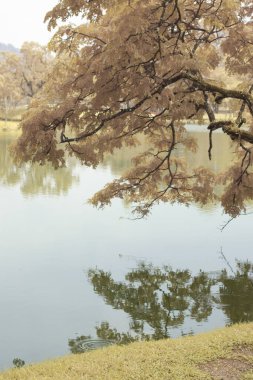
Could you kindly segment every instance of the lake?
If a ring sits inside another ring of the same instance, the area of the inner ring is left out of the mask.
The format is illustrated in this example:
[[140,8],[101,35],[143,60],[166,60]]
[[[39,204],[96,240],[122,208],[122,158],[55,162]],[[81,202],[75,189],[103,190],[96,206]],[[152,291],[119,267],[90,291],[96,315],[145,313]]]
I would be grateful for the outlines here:
[[[7,149],[16,136],[3,131],[0,135],[0,207],[1,211],[0,246],[0,369],[11,367],[13,358],[20,358],[27,363],[36,362],[63,355],[80,348],[83,337],[117,340],[124,343],[139,338],[145,339],[181,336],[210,330],[240,321],[253,320],[252,267],[238,266],[237,261],[244,262],[252,259],[251,248],[253,244],[252,223],[253,215],[242,216],[232,222],[221,232],[220,228],[229,219],[218,206],[209,205],[201,209],[195,205],[188,207],[181,205],[160,205],[154,208],[151,215],[146,219],[131,221],[131,207],[120,200],[113,201],[112,206],[99,210],[89,205],[87,199],[109,181],[118,176],[129,165],[131,152],[120,152],[106,160],[105,164],[95,170],[81,166],[74,160],[69,160],[67,168],[55,171],[49,165],[44,167],[27,165],[21,169],[13,165]],[[193,132],[203,147],[197,154],[187,157],[193,164],[201,162],[210,166],[216,171],[224,169],[230,161],[232,154],[228,137],[221,134],[215,134],[212,162],[208,162],[208,136],[193,128]]]

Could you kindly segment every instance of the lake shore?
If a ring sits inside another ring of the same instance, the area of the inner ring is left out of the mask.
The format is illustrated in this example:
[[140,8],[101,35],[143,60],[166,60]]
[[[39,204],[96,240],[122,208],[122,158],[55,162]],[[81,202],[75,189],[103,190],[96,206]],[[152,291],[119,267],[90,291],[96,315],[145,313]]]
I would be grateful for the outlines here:
[[212,379],[221,379],[225,380],[234,379],[253,379],[253,323],[236,325],[207,333],[175,339],[133,343],[126,346],[114,346],[76,355],[72,355],[33,365],[28,365],[18,369],[13,369],[0,373],[0,380],[44,380],[48,379],[61,380],[145,380],[149,379],[156,380],[180,380],[193,379],[197,380]]
[[8,121],[6,122],[2,120],[0,120],[0,132],[2,133],[9,132],[13,133],[11,132],[19,133],[20,129],[19,128],[19,122],[15,121]]
[[[19,122],[22,120],[16,121],[19,119],[15,119],[5,122],[3,118],[4,117],[0,117],[0,132],[17,132],[20,130],[19,127]],[[231,116],[233,120],[236,116],[231,114],[232,113],[222,112],[224,113],[220,113],[216,114],[216,118],[218,121],[223,120],[227,120],[231,118]],[[209,122],[207,116],[204,116],[202,120],[190,119],[192,120],[185,120],[185,123],[196,124],[202,125],[205,124],[207,125]],[[20,118],[20,111],[18,114],[18,118]],[[21,115],[25,112],[23,111],[22,111]]]

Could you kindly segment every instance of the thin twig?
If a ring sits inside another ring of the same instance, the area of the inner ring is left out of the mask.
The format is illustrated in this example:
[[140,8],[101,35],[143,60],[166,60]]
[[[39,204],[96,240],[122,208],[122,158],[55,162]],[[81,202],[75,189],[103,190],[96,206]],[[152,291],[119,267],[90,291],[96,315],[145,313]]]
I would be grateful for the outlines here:
[[221,246],[220,251],[221,256],[231,271],[236,277],[236,273],[226,257],[223,252],[223,250]]

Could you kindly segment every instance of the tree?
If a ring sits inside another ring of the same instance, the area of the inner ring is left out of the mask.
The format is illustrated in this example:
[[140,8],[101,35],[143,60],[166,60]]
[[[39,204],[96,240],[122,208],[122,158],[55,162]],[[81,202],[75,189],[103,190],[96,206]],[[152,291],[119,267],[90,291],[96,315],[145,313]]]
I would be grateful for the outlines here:
[[25,42],[22,46],[20,50],[20,59],[19,63],[18,72],[20,83],[21,90],[24,97],[31,98],[41,89],[44,84],[47,72],[52,62],[52,56],[46,47],[34,42]]
[[[66,153],[78,157],[83,164],[95,167],[105,159],[106,155],[126,146],[137,146],[142,140],[142,153],[135,157],[132,168],[120,178],[109,184],[90,199],[93,204],[103,206],[110,203],[111,199],[118,197],[134,203],[136,215],[145,216],[154,204],[159,202],[204,203],[211,201],[220,201],[225,211],[233,217],[245,210],[247,201],[252,199],[253,177],[252,173],[253,115],[252,78],[253,38],[252,1],[224,0],[101,0],[85,1],[62,0],[45,16],[49,29],[57,27],[58,20],[63,22],[49,44],[56,56],[55,63],[47,82],[37,97],[32,103],[22,122],[22,134],[13,151],[17,160],[43,163],[50,160],[55,167],[64,165]],[[228,171],[218,176],[202,166],[192,169],[183,157],[181,146],[193,151],[198,148],[185,126],[190,119],[205,122],[209,140],[208,156],[212,159],[212,134],[218,130],[228,135],[234,145],[235,157]],[[85,21],[77,27],[68,23],[72,16],[81,15]],[[219,114],[217,104],[225,108],[228,117],[224,121]]]
[[4,52],[0,53],[0,99],[5,120],[8,121],[10,110],[13,110],[17,105],[29,103],[29,99],[33,97],[43,86],[48,69],[52,61],[52,56],[46,48],[34,42],[25,42],[22,46],[19,52]]
[[19,59],[16,53],[8,52],[0,53],[0,106],[1,112],[5,121],[6,126],[9,119],[9,114],[12,109],[16,107],[17,103],[21,100],[21,89],[18,82],[17,75],[16,76]]

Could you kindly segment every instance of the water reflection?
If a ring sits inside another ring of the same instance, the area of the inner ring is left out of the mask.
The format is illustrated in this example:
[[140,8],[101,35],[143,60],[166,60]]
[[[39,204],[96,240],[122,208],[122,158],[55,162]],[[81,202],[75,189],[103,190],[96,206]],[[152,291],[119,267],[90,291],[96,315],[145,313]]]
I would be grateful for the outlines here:
[[[222,326],[230,321],[225,315],[230,313],[227,301],[222,304],[219,288],[223,283],[212,285],[210,293],[206,294],[198,289],[193,293],[179,297],[179,300],[190,304],[190,312],[181,305],[181,309],[168,309],[165,295],[161,306],[162,291],[156,290],[156,297],[151,298],[152,313],[150,318],[146,309],[144,322],[136,317],[134,327],[129,329],[128,322],[134,323],[128,310],[137,309],[141,319],[141,314],[136,305],[119,305],[117,310],[103,302],[104,297],[94,293],[83,277],[83,268],[101,268],[113,271],[111,277],[117,289],[118,282],[116,277],[126,270],[136,256],[160,265],[169,259],[174,268],[190,268],[195,274],[197,269],[214,270],[220,267],[217,250],[222,244],[232,259],[238,254],[242,260],[247,256],[248,249],[252,244],[250,217],[241,218],[233,224],[221,235],[217,228],[224,220],[219,211],[211,214],[198,212],[195,207],[187,209],[178,205],[157,207],[149,219],[136,222],[129,221],[120,201],[101,212],[83,204],[83,191],[76,184],[77,179],[72,176],[78,171],[82,188],[91,193],[112,177],[109,170],[86,171],[70,162],[67,170],[57,171],[49,167],[24,168],[20,171],[13,166],[8,154],[8,145],[16,136],[0,135],[0,167],[1,213],[2,217],[0,247],[1,260],[0,283],[1,309],[0,313],[1,333],[1,352],[0,369],[10,366],[14,357],[24,359],[26,363],[39,361],[66,354],[68,349],[68,338],[84,335],[89,335],[97,341],[111,336],[119,341],[130,341],[142,336],[173,336],[191,332],[202,331]],[[50,194],[63,193],[73,187],[67,196],[34,197],[27,202],[23,201],[19,191],[20,186],[30,194],[46,193]],[[124,170],[125,156],[120,163],[121,168],[116,169],[117,161],[115,156],[114,164],[107,165],[114,170]],[[126,263],[118,254],[122,249],[130,255]],[[57,183],[53,188],[44,182],[47,176]],[[140,285],[145,291],[145,283],[134,282],[130,285],[136,289]],[[171,289],[169,293],[174,308],[176,300]],[[169,322],[165,331],[166,322],[165,315],[170,311]],[[160,287],[166,294],[168,290],[161,280]],[[127,291],[129,283],[125,278],[123,290]],[[149,285],[150,293],[156,282],[153,274],[153,284]],[[204,319],[199,303],[208,315]],[[250,305],[246,303],[243,307],[247,311]],[[220,148],[220,155],[228,150]],[[78,344],[83,347],[83,336]],[[195,315],[202,319],[198,323]],[[205,150],[202,156],[207,158]],[[156,310],[159,317],[156,322]],[[226,137],[221,135],[221,142]],[[188,285],[193,284],[190,278]],[[248,299],[253,297],[249,292]],[[139,309],[146,307],[140,304]],[[226,164],[221,160],[220,165]],[[183,285],[179,290],[184,291]]]
[[[230,139],[222,133],[217,133],[213,135],[213,147],[212,160],[209,160],[208,154],[209,142],[207,133],[198,131],[195,130],[191,131],[191,136],[196,140],[198,147],[197,151],[193,152],[184,148],[183,146],[177,147],[174,154],[180,156],[183,154],[186,161],[191,164],[191,168],[195,168],[201,165],[210,169],[216,174],[217,174],[227,169],[231,164],[231,162],[234,158],[233,150]],[[134,148],[125,148],[114,152],[113,155],[108,155],[104,162],[104,166],[110,167],[114,176],[122,175],[131,166],[133,157],[141,153],[143,150],[142,144],[147,144],[144,139],[141,144]]]
[[[135,271],[134,269],[126,275],[124,283],[115,281],[110,274],[100,270],[89,270],[89,279],[93,286],[94,291],[98,294],[103,297],[104,301],[115,309],[121,309],[130,316],[131,321],[129,326],[131,334],[131,339],[158,339],[169,337],[169,327],[179,326],[183,324],[186,316],[190,316],[198,321],[205,320],[210,314],[212,310],[212,297],[210,292],[213,281],[205,273],[201,272],[197,276],[192,276],[188,270],[182,271],[178,270],[174,271],[170,267],[157,268],[142,262]],[[97,330],[98,336],[105,338],[115,339],[112,331],[104,324]],[[146,335],[146,324],[152,332]],[[125,342],[126,337],[122,336]]]
[[[15,135],[7,134],[0,134],[0,183],[9,186],[20,185],[21,192],[26,195],[45,194],[57,195],[66,193],[69,189],[79,181],[78,176],[73,174],[75,168],[79,165],[75,159],[69,159],[65,168],[55,170],[52,166],[48,164],[41,166],[37,164],[32,165],[26,164],[20,168],[13,164],[9,151],[9,145],[15,141]],[[209,161],[207,152],[208,150],[208,140],[205,132],[192,132],[192,136],[196,139],[200,148],[194,153],[185,150],[184,154],[187,162],[191,163],[192,168],[199,166],[199,163],[213,170],[216,174],[226,169],[231,162],[233,155],[230,146],[229,138],[222,134],[218,134],[214,135],[213,160]],[[110,167],[112,174],[116,176],[121,175],[130,167],[132,158],[142,150],[142,145],[135,148],[127,148],[117,151],[112,155],[106,157],[103,166]],[[204,208],[209,211],[216,206],[207,204]],[[182,154],[182,152],[178,150],[178,154]]]
[[[175,270],[166,266],[159,268],[150,264],[140,263],[136,269],[127,272],[124,281],[115,281],[111,273],[96,269],[89,270],[88,277],[95,293],[102,297],[105,303],[114,309],[124,311],[130,319],[128,332],[120,332],[107,321],[103,321],[96,328],[96,334],[98,338],[98,347],[111,342],[122,344],[140,340],[161,339],[170,337],[172,329],[180,331],[184,327],[186,319],[197,322],[206,323],[213,312],[218,309],[223,310],[226,324],[253,321],[253,264],[246,262],[237,262],[237,268],[231,277],[225,269],[215,276],[201,271],[196,275],[192,275],[188,270]],[[77,353],[89,349],[87,345],[91,337],[80,336],[69,341],[70,352]],[[194,327],[190,327],[189,333],[194,333]]]
[[220,304],[224,312],[227,316],[231,324],[236,323],[253,321],[253,264],[249,262],[238,262],[236,271],[234,273],[233,277],[229,276],[225,269],[219,279],[221,284],[219,289],[220,299]]
[[[186,148],[182,145],[178,145],[175,149],[173,155],[179,159],[183,158],[185,163],[189,166],[189,173],[200,167],[208,169],[218,178],[223,173],[228,170],[235,158],[234,149],[228,136],[222,133],[217,133],[213,135],[213,139],[212,160],[210,160],[208,155],[209,143],[207,132],[198,131],[198,126],[193,130],[189,129],[190,135],[197,143],[198,149],[194,152]],[[148,151],[148,141],[143,138],[139,146],[126,148],[115,151],[112,155],[108,155],[105,159],[103,165],[110,168],[114,176],[120,177],[126,173],[133,165],[132,159],[142,153],[143,153],[143,145]],[[205,194],[204,200],[202,201],[197,200],[198,196],[194,201],[190,201],[199,209],[206,213],[210,213],[219,208],[219,201],[223,195],[224,191],[224,186],[219,183],[216,183],[208,195],[208,188],[202,188],[200,194]],[[188,204],[189,200],[186,194],[180,198],[180,202]],[[125,208],[131,206],[135,203],[127,200],[125,196],[124,201]],[[151,199],[159,196],[159,192],[152,196],[150,195],[150,202],[152,203]],[[199,190],[199,186],[196,186],[194,194]],[[172,196],[172,199],[168,198],[170,202],[174,203]],[[161,186],[161,190],[167,186]],[[132,201],[134,197],[129,196]],[[142,214],[137,212],[137,216]],[[191,187],[189,184],[185,187]],[[151,193],[150,189],[146,191]],[[167,179],[164,183],[168,183]],[[183,190],[181,194],[185,194]],[[138,204],[139,200],[136,201]]]
[[92,339],[91,336],[81,336],[74,339],[69,339],[69,342],[68,342],[71,353],[76,354],[82,353],[88,351],[108,346],[115,344],[115,340],[103,339]]
[[45,194],[56,195],[65,194],[74,184],[78,183],[79,179],[77,175],[72,175],[76,165],[75,161],[68,160],[67,167],[56,170],[49,164],[42,166],[38,164],[30,165],[32,164],[27,164],[21,167],[21,168],[14,165],[9,152],[9,146],[14,140],[16,136],[0,136],[0,183],[9,186],[20,185],[21,192],[25,195]]

